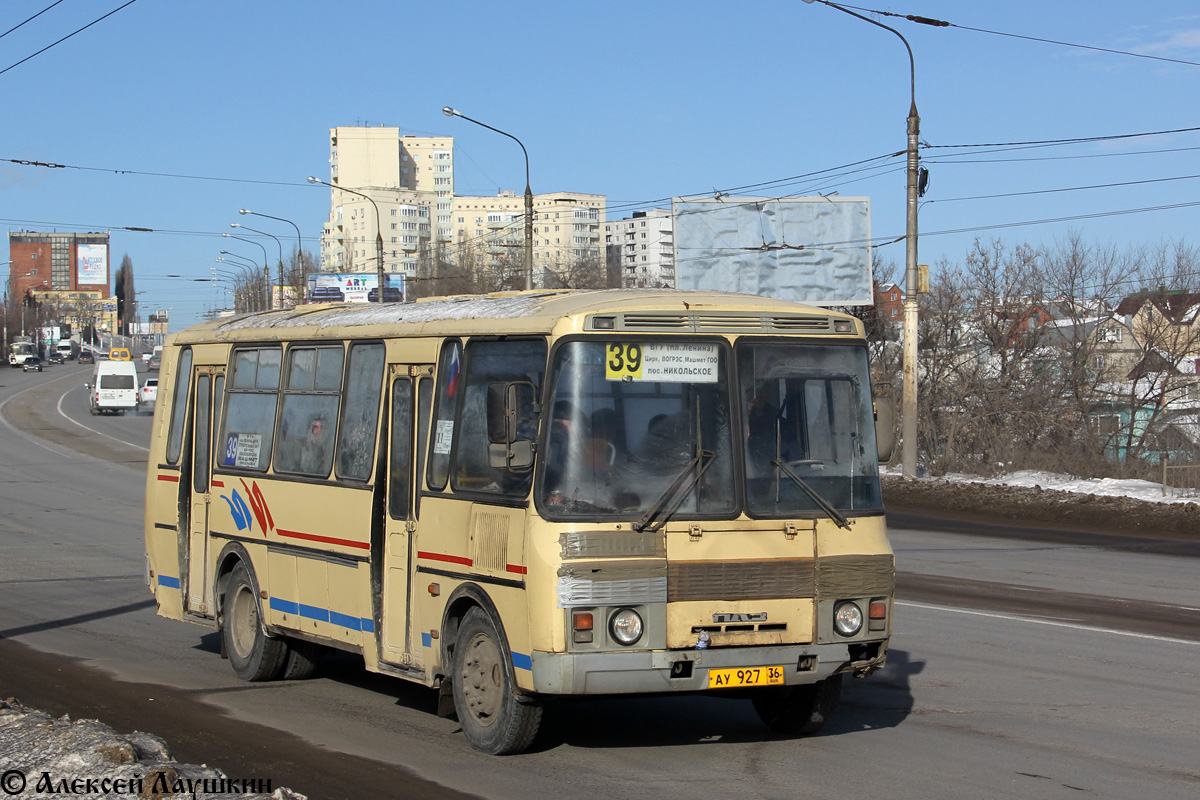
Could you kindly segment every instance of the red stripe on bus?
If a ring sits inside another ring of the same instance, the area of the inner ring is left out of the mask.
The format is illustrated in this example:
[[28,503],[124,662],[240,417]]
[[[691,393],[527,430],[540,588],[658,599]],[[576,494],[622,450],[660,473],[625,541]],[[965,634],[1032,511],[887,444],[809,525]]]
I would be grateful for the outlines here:
[[156,477],[159,481],[174,482],[179,482],[180,478],[176,475],[168,475],[160,474]]
[[224,488],[225,485],[223,481],[219,481],[214,479],[212,482],[212,486],[216,488]]
[[514,573],[523,575],[527,574],[527,567],[524,566],[508,564],[506,567],[506,571]]
[[317,535],[285,530],[281,529],[276,529],[276,533],[280,536],[324,543],[364,549],[370,549],[369,542],[354,541],[331,537],[326,537]]
[[417,557],[423,559],[439,561],[458,564],[466,566],[473,566],[473,561],[469,558],[444,554],[418,551]]

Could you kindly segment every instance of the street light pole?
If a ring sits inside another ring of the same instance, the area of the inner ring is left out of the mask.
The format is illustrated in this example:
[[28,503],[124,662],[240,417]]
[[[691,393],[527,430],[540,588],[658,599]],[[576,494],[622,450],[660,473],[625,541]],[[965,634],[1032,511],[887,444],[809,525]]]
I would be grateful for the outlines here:
[[[278,238],[271,234],[247,227],[238,223],[230,223],[231,227],[238,228],[267,236],[275,240],[279,249],[278,277],[279,279],[279,300],[278,305],[281,310],[284,306],[282,246]],[[272,308],[274,304],[270,302],[270,298],[268,296],[268,309]],[[269,276],[266,283],[269,285]]]
[[307,181],[312,184],[318,184],[326,186],[332,189],[339,190],[365,198],[373,205],[377,226],[376,251],[378,290],[378,302],[383,303],[385,295],[385,276],[383,264],[383,241],[381,216],[376,201],[368,195],[362,192],[322,181],[312,176],[308,176]]
[[448,117],[458,117],[498,133],[515,141],[521,148],[525,158],[526,180],[524,199],[524,236],[525,242],[524,253],[525,290],[533,290],[533,198],[530,186],[530,172],[528,152],[523,144],[518,138],[511,134],[466,116],[454,108],[447,106],[442,111]]
[[907,51],[910,63],[910,108],[907,120],[906,259],[903,328],[902,436],[902,475],[907,478],[915,477],[917,468],[918,444],[917,366],[918,310],[918,277],[917,254],[918,233],[917,218],[919,187],[919,117],[915,100],[915,61],[909,43],[897,30],[827,0],[803,0],[808,3],[818,2],[893,33],[901,40]]
[[300,284],[299,289],[302,300],[305,290],[305,284],[306,278],[303,257],[302,239],[299,227],[294,222],[290,220],[256,212],[246,209],[239,209],[240,215],[252,215],[271,219],[286,222],[296,229],[298,246],[297,256],[300,278]]

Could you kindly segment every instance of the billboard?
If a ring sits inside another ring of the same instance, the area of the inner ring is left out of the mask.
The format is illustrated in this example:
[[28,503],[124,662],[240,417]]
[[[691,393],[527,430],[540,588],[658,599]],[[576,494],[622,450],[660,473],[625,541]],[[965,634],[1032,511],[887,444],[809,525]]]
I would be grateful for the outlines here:
[[866,197],[816,197],[796,198],[673,198],[676,281],[677,288],[746,293],[823,306],[872,305],[874,301],[871,270],[869,201]]
[[101,244],[78,244],[76,248],[77,260],[77,285],[107,285],[108,281],[107,245]]
[[[378,277],[376,273],[319,273],[308,275],[308,302],[314,303],[331,302],[341,302],[362,303],[378,301]],[[402,302],[404,298],[403,283],[403,275],[385,275],[384,302]]]

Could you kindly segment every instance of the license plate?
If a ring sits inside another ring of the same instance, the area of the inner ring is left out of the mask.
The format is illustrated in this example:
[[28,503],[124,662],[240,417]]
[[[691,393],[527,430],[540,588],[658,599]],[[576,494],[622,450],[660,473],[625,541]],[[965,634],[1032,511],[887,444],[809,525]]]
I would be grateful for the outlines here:
[[731,688],[774,685],[784,685],[784,666],[763,666],[759,667],[731,668],[727,669],[710,669],[708,673],[708,688]]

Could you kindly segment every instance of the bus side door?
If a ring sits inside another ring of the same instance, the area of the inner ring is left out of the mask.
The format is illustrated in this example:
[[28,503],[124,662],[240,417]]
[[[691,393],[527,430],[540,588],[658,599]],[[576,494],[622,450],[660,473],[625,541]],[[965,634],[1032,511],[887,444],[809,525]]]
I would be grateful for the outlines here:
[[207,575],[209,511],[212,495],[212,473],[214,433],[218,428],[224,384],[224,368],[195,367],[195,390],[193,396],[192,420],[191,483],[189,490],[189,523],[186,610],[195,614],[211,616],[212,600],[212,588]]
[[413,647],[413,618],[411,602],[414,576],[414,560],[413,543],[418,524],[420,483],[432,398],[432,365],[391,365],[389,376],[389,404],[386,505],[382,551],[381,555],[382,567],[382,596],[380,646],[381,660],[415,669],[423,667],[422,649]]

